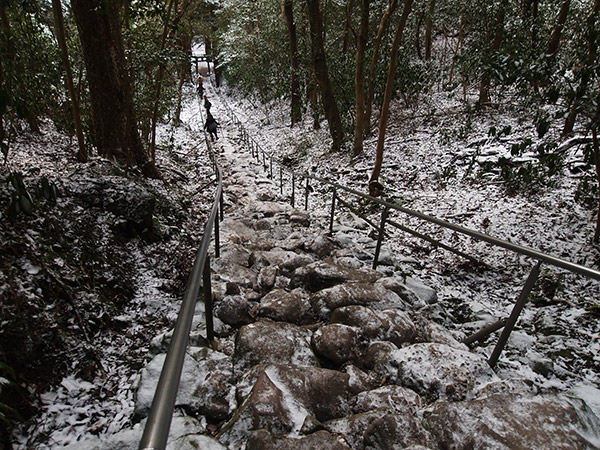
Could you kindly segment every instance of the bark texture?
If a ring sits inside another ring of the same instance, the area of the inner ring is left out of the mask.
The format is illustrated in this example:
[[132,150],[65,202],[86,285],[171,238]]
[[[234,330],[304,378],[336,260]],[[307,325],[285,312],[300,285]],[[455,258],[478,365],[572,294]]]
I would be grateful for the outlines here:
[[130,165],[135,162],[146,176],[160,178],[160,173],[149,159],[141,142],[137,127],[133,104],[133,93],[126,66],[119,17],[120,4],[110,0],[72,0],[72,6],[79,33],[86,68],[94,122],[94,135],[99,154],[105,157],[117,159],[120,163]]
[[344,141],[344,132],[339,111],[329,76],[326,59],[323,36],[323,23],[320,4],[319,0],[307,0],[309,21],[311,34],[311,50],[316,79],[320,89],[322,102],[332,139],[332,151],[339,151]]
[[390,105],[393,92],[393,87],[397,66],[398,56],[398,52],[408,17],[412,7],[413,0],[405,0],[401,17],[395,35],[390,54],[390,64],[388,72],[384,96],[379,124],[379,132],[374,167],[369,182],[369,193],[373,196],[380,196],[382,192],[383,187],[379,182],[379,178],[381,171],[383,160],[384,146],[389,114]]

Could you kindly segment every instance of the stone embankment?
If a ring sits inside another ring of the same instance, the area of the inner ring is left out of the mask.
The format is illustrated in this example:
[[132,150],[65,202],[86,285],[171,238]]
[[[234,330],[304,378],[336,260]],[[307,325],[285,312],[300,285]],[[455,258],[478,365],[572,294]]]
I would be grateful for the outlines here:
[[[529,382],[518,379],[499,379],[483,357],[473,353],[448,330],[428,319],[437,299],[434,291],[403,275],[401,267],[387,254],[379,271],[369,269],[374,242],[360,240],[352,227],[339,225],[330,237],[316,218],[277,200],[278,188],[261,174],[250,158],[224,138],[217,144],[225,174],[225,219],[221,224],[221,257],[213,262],[217,340],[213,348],[206,346],[202,304],[198,309],[177,403],[179,416],[173,419],[169,448],[238,449],[424,449],[521,448],[554,449],[597,448],[600,438],[600,420],[580,401],[537,391]],[[142,372],[135,413],[140,420],[147,415],[169,340],[168,334],[155,338],[152,358]],[[140,425],[108,439],[112,449],[141,433]]]

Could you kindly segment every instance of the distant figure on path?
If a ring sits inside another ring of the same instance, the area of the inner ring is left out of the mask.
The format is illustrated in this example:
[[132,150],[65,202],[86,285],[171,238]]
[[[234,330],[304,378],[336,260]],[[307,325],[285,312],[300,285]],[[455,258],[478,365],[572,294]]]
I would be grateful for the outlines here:
[[217,128],[219,125],[218,123],[213,116],[209,113],[208,114],[205,124],[204,129],[208,131],[211,137],[211,141],[213,142],[217,139],[218,140],[217,132]]
[[206,95],[204,95],[204,106],[208,115],[210,115],[210,109],[212,105],[210,101],[208,99]]

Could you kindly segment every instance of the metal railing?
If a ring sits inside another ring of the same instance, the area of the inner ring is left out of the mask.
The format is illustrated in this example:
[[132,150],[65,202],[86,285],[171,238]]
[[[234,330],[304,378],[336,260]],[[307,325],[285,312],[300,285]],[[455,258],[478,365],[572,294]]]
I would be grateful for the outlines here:
[[[473,256],[466,254],[431,237],[413,230],[390,219],[389,215],[393,210],[459,233],[489,244],[532,258],[536,261],[508,318],[499,320],[466,338],[463,342],[468,345],[485,338],[492,333],[504,328],[488,362],[491,367],[495,366],[517,321],[531,291],[539,275],[542,262],[592,279],[600,281],[600,271],[584,266],[526,247],[439,219],[363,193],[323,178],[304,173],[298,174],[273,157],[271,153],[264,151],[258,143],[252,138],[236,115],[226,102],[223,102],[238,130],[244,143],[258,163],[262,163],[263,169],[269,172],[269,176],[273,179],[273,163],[279,165],[279,175],[280,191],[283,195],[284,171],[289,174],[291,181],[290,205],[295,206],[296,184],[297,179],[305,179],[305,209],[308,209],[308,197],[311,190],[309,180],[313,180],[330,187],[332,194],[329,230],[332,234],[336,206],[336,202],[350,209],[378,232],[378,236],[373,263],[373,268],[377,267],[383,240],[386,234],[385,227],[389,225],[473,261]],[[343,192],[381,206],[383,208],[379,225],[351,207],[349,203],[339,197],[339,192]]]
[[[196,304],[201,289],[203,289],[207,339],[210,344],[214,339],[213,317],[212,310],[212,296],[210,276],[210,259],[208,252],[214,229],[215,247],[215,256],[219,257],[220,250],[219,233],[219,221],[223,219],[223,191],[222,172],[219,166],[205,131],[204,136],[210,159],[214,166],[217,184],[214,200],[204,230],[201,242],[196,254],[195,261],[190,275],[167,354],[155,392],[152,404],[139,447],[142,450],[151,450],[164,449],[166,446],[178,390]],[[203,109],[200,103],[200,114]]]

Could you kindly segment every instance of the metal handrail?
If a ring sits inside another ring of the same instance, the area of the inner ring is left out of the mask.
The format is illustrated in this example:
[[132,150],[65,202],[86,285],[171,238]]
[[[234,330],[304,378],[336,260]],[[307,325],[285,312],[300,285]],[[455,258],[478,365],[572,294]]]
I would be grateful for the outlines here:
[[214,332],[212,326],[212,295],[210,287],[210,260],[208,253],[214,226],[215,232],[215,253],[219,255],[218,222],[222,218],[223,194],[222,171],[217,162],[208,139],[204,131],[204,137],[217,178],[217,188],[209,217],[204,228],[203,235],[183,298],[182,304],[163,366],[150,411],[139,446],[139,450],[150,450],[165,449],[176,399],[195,309],[196,302],[201,288],[204,288],[205,312],[206,317],[207,339],[210,343],[214,338]]

